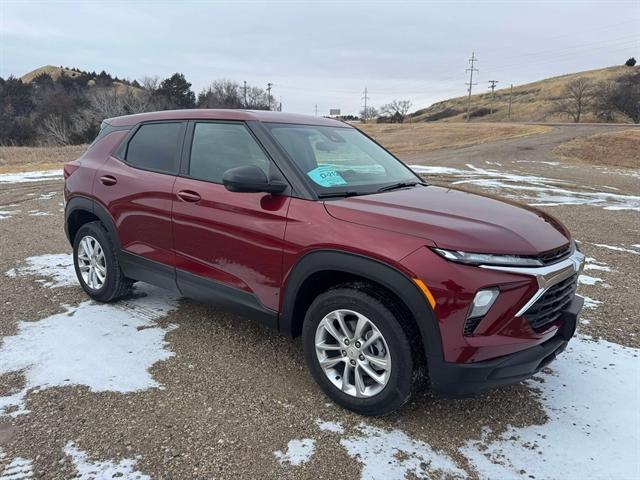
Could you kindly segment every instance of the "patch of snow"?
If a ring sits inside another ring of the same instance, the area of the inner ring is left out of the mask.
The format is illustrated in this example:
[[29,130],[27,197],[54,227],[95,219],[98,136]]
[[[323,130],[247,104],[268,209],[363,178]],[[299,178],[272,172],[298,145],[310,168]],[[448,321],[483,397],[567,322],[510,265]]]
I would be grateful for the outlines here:
[[323,421],[317,418],[316,423],[318,427],[321,431],[326,431],[340,434],[344,433],[344,428],[340,422]]
[[45,194],[41,194],[36,200],[48,200],[54,197],[59,192],[53,191]]
[[597,270],[602,271],[609,272],[612,270],[611,269],[606,263],[598,261],[595,258],[591,257],[586,257],[586,263],[584,267],[585,270]]
[[361,480],[403,480],[411,474],[418,478],[467,478],[467,473],[456,466],[455,462],[447,453],[434,451],[431,446],[421,441],[413,439],[400,430],[387,430],[380,428],[361,424],[358,428],[361,434],[340,439],[340,443],[346,450],[348,454],[364,466],[361,475]]
[[[636,254],[636,255],[640,255],[640,251],[637,251],[632,249],[626,248],[623,246],[615,246],[604,244],[592,243],[592,245],[614,251]],[[636,247],[636,244],[632,246]]]
[[78,282],[74,268],[72,255],[68,254],[45,254],[26,258],[23,266],[16,267],[4,273],[11,277],[28,275],[51,278],[50,280],[42,282],[43,285],[51,288],[64,287],[78,285]]
[[490,440],[488,428],[479,441],[470,441],[461,451],[483,478],[542,478],[547,479],[578,478],[636,478],[640,468],[640,437],[637,430],[640,425],[640,385],[638,381],[638,357],[640,350],[626,347],[604,341],[594,342],[577,336],[570,343],[568,349],[551,364],[554,373],[537,375],[545,382],[530,381],[529,385],[540,390],[539,398],[549,418],[548,423],[521,428],[511,427],[496,440]]
[[177,307],[178,301],[164,290],[144,284],[137,284],[133,297],[113,304],[98,304],[91,301],[84,302],[76,307],[66,307],[66,311],[38,321],[23,321],[18,323],[18,330],[15,335],[5,337],[0,349],[0,375],[12,372],[22,372],[25,377],[25,384],[22,390],[10,392],[0,398],[0,414],[20,415],[27,412],[25,403],[28,392],[59,386],[84,385],[94,392],[111,391],[126,393],[162,386],[152,378],[148,369],[156,363],[171,358],[175,354],[168,350],[164,336],[176,326],[160,327],[155,321]]
[[[21,480],[33,478],[33,465],[31,460],[25,459],[20,457],[16,457],[9,462],[0,473],[0,480]],[[6,454],[0,449],[0,460],[4,460],[6,458]]]
[[471,184],[489,190],[498,190],[502,194],[510,198],[527,202],[531,206],[590,205],[609,210],[633,210],[640,211],[640,196],[626,195],[596,191],[592,188],[570,184],[566,181],[531,175],[524,175],[489,169],[478,168],[471,164],[467,164],[468,170],[449,167],[414,165],[409,166],[418,174],[451,176],[460,179],[451,183],[455,185]]
[[581,274],[578,278],[578,283],[584,285],[595,285],[600,282],[603,282],[602,278],[589,276],[590,275]]
[[581,295],[584,299],[584,303],[583,308],[586,309],[594,309],[596,308],[604,302],[589,297],[585,295]]
[[25,172],[11,173],[0,174],[0,183],[26,183],[50,180],[55,179],[63,180],[62,169],[55,169],[53,170],[49,170]]
[[290,464],[294,466],[298,466],[309,461],[315,451],[315,440],[310,438],[305,438],[299,440],[295,439],[288,442],[286,453],[279,451],[273,453],[281,464]]
[[30,210],[28,213],[29,216],[49,216],[52,214],[48,212],[43,212],[38,210]]
[[0,209],[0,220],[10,218],[20,213],[20,210],[6,210]]
[[559,166],[561,162],[555,161],[547,161],[527,160],[517,160],[516,163],[527,163],[544,164],[552,166]]
[[64,448],[64,453],[70,457],[77,471],[77,476],[73,477],[79,480],[106,480],[116,478],[120,478],[126,480],[150,480],[151,477],[138,471],[134,470],[137,460],[131,459],[125,459],[118,462],[114,460],[96,461],[89,460],[87,453],[77,448],[73,442],[69,442]]

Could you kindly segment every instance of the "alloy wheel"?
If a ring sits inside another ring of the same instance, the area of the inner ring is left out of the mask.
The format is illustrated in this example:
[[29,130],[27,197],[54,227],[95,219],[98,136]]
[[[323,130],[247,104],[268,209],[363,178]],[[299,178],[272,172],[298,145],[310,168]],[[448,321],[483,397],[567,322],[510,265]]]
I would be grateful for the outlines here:
[[104,285],[107,275],[107,271],[105,255],[102,246],[94,237],[87,235],[80,240],[77,251],[77,257],[78,267],[83,280],[88,287],[93,290],[99,290]]
[[391,357],[387,343],[382,334],[373,322],[365,316],[357,312],[350,310],[340,309],[328,313],[320,322],[316,330],[315,341],[315,349],[318,361],[325,374],[334,386],[351,396],[359,398],[367,398],[375,396],[382,391],[388,382],[391,371]]

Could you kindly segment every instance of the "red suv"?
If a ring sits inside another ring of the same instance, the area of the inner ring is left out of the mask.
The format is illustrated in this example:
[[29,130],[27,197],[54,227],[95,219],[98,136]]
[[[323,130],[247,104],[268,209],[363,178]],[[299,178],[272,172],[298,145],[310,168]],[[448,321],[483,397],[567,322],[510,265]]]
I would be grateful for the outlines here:
[[210,110],[182,110],[140,114],[105,120],[98,137],[82,157],[65,165],[65,229],[73,248],[76,272],[83,289],[95,300],[108,302],[128,294],[134,281],[143,281],[227,308],[254,318],[281,333],[294,337],[302,335],[307,366],[323,390],[337,403],[362,414],[375,415],[391,412],[406,403],[415,389],[426,379],[433,391],[460,397],[493,387],[518,382],[539,371],[567,346],[584,299],[574,294],[584,259],[563,224],[538,210],[457,190],[429,185],[380,145],[353,127],[335,120],[270,112]]

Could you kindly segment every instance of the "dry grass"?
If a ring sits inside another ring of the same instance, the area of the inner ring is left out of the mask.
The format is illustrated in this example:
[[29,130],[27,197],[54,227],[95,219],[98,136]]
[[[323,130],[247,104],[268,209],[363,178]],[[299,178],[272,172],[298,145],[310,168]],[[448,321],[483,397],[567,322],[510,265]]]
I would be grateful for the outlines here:
[[79,73],[67,68],[59,67],[51,65],[45,65],[47,66],[40,67],[22,76],[21,80],[26,83],[30,82],[38,76],[44,74],[49,74],[55,81],[64,72],[65,75],[72,78],[80,74]]
[[598,134],[587,137],[574,139],[557,147],[553,153],[562,160],[571,160],[589,164],[606,165],[619,167],[640,168],[640,128]]
[[447,148],[459,148],[484,143],[533,135],[550,131],[551,127],[533,125],[478,123],[414,123],[412,124],[358,124],[359,128],[396,154],[405,154]]
[[0,173],[8,173],[22,171],[44,170],[49,169],[58,168],[64,163],[75,159],[81,156],[87,148],[87,145],[79,145],[77,146],[55,147],[12,147],[0,146]]
[[[580,77],[587,78],[595,83],[614,80],[626,74],[637,71],[640,67],[617,66],[601,69],[581,72],[554,77],[523,85],[513,86],[512,109],[511,121],[572,121],[565,115],[560,115],[551,113],[556,100],[564,96],[564,90],[567,83]],[[435,114],[442,114],[447,111],[459,113],[448,116],[440,121],[460,121],[464,119],[467,105],[467,96],[462,96],[434,104],[427,108],[416,112],[415,121],[423,121]],[[495,98],[493,104],[494,113],[473,119],[475,121],[504,121],[508,119],[508,108],[510,92],[508,85],[500,84],[501,88],[495,91]],[[489,109],[491,102],[491,94],[482,88],[483,94],[472,95],[472,111],[483,108]],[[588,113],[584,118],[584,122],[597,121],[599,120]],[[631,122],[627,117],[619,116],[614,119],[621,122]]]

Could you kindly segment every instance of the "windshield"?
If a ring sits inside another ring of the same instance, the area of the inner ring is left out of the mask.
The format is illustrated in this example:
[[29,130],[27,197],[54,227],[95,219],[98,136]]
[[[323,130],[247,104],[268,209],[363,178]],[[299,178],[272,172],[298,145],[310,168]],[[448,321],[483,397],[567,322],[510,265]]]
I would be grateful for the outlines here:
[[382,187],[402,183],[416,184],[422,181],[411,170],[381,147],[354,128],[283,124],[266,124],[274,137],[309,180],[318,194],[322,196],[345,194],[363,194],[376,192]]

